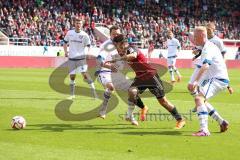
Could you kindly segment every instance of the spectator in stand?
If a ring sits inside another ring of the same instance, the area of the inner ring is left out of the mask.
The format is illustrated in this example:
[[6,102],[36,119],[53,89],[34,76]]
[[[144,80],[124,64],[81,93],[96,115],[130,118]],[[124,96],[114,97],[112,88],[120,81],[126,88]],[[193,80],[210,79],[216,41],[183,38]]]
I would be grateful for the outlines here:
[[[216,1],[194,0],[196,1],[174,0],[163,0],[160,4],[159,0],[149,0],[145,1],[134,0],[130,1],[120,0],[116,1],[110,0],[78,0],[20,0],[0,0],[0,28],[12,38],[16,34],[18,38],[31,38],[31,45],[42,45],[46,44],[53,45],[62,45],[62,38],[61,34],[67,32],[73,24],[71,18],[75,16],[82,17],[85,21],[85,29],[89,34],[93,34],[92,23],[100,23],[106,25],[118,25],[122,28],[125,28],[124,33],[134,35],[133,42],[148,42],[150,39],[154,40],[155,46],[161,48],[166,48],[163,42],[166,38],[166,28],[171,29],[175,35],[180,41],[184,49],[188,49],[192,48],[187,35],[191,29],[198,25],[202,25],[211,21],[215,23],[218,32],[224,39],[240,39],[240,13],[238,0],[233,0]],[[146,43],[144,47],[148,47]]]

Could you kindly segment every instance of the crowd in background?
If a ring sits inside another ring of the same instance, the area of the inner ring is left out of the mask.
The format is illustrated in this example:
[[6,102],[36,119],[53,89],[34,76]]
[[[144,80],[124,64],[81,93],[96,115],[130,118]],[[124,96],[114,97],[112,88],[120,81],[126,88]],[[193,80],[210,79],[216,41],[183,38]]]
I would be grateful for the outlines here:
[[93,32],[97,22],[106,26],[119,25],[127,36],[130,43],[140,42],[143,47],[148,47],[148,42],[153,41],[156,48],[166,48],[166,37],[167,30],[172,30],[176,38],[181,42],[182,48],[189,49],[191,45],[187,34],[197,25],[203,25],[210,21],[215,22],[217,29],[217,34],[220,38],[231,39],[240,39],[240,10],[239,12],[240,5],[238,0],[155,0],[6,0],[0,0],[0,29],[10,37],[17,38],[28,38],[28,45],[61,46],[65,34],[72,26],[74,16],[82,17],[85,20],[84,29],[90,36],[94,45],[98,39]]

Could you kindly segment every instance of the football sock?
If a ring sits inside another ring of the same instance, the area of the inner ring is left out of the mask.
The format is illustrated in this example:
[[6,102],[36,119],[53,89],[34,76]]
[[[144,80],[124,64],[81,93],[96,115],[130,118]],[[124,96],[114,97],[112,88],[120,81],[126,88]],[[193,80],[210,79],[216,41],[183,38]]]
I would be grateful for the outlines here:
[[136,104],[139,108],[143,109],[144,107],[144,105],[140,97],[138,95],[136,98]]
[[171,77],[171,81],[175,81],[174,73],[172,68],[169,68],[169,72]]
[[75,92],[75,82],[76,81],[72,80],[70,82],[70,95],[73,96],[74,96]]
[[210,116],[220,124],[218,125],[221,125],[223,121],[224,120],[214,108],[210,103],[206,102],[205,103],[205,104],[207,108],[209,116]]
[[178,112],[175,106],[170,113],[171,113],[174,118],[178,121],[178,120],[182,120],[182,117]]
[[209,132],[208,127],[208,117],[207,106],[206,108],[205,104],[202,105],[197,107],[197,111],[200,125],[200,130],[205,132]]
[[133,110],[134,112],[135,107],[134,103],[130,101],[128,101],[128,110],[127,115],[128,117],[132,117],[133,115]]

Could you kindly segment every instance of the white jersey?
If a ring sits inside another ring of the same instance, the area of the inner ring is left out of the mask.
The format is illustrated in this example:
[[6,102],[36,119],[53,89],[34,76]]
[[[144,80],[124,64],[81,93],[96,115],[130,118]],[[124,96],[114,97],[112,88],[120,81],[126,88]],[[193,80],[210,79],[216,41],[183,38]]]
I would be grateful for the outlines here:
[[202,50],[202,53],[200,59],[200,65],[207,63],[209,64],[209,68],[204,74],[204,79],[209,79],[213,78],[229,80],[227,69],[225,62],[222,56],[220,51],[216,45],[209,41],[207,41],[204,46]]
[[78,33],[74,30],[69,30],[66,35],[64,39],[64,41],[68,42],[69,44],[69,58],[72,59],[76,59],[81,58],[79,59],[85,58],[86,55],[85,50],[86,46],[90,45],[91,44],[90,39],[87,33],[83,31],[81,31]]
[[176,57],[177,56],[178,48],[182,47],[181,46],[179,42],[176,38],[171,38],[173,39],[168,39],[167,41],[168,53],[168,57]]
[[213,43],[220,49],[221,53],[224,52],[226,52],[226,49],[224,45],[222,40],[217,36],[216,35],[214,36],[210,39],[208,40]]
[[[120,58],[120,54],[119,56],[118,53],[111,39],[107,40],[100,46],[100,51],[97,57],[98,61],[101,61],[99,62],[103,63],[107,61],[110,61],[117,58]],[[121,70],[122,69],[124,65],[124,61],[119,61],[115,63],[117,66],[118,70]],[[109,69],[104,67],[100,67],[99,71],[112,71]]]

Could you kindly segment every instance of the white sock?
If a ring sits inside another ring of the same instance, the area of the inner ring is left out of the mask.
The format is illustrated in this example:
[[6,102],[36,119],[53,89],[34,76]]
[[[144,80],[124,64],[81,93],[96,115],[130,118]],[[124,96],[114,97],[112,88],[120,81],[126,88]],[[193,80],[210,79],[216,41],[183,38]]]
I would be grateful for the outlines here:
[[104,100],[103,104],[106,105],[107,105],[108,102],[111,96],[112,91],[107,88],[104,93]]
[[176,76],[181,76],[181,75],[177,68],[175,66],[174,68],[174,72],[178,75]]
[[224,119],[219,115],[219,114],[210,103],[206,102],[205,103],[205,104],[207,108],[209,115],[210,116],[220,124],[218,125],[221,125]]
[[169,69],[169,70],[171,78],[171,81],[175,81],[174,73],[172,68]]
[[70,95],[73,96],[75,95],[75,82],[76,81],[72,80],[70,82]]
[[208,127],[208,117],[207,106],[206,108],[205,104],[202,105],[197,107],[197,111],[200,125],[200,130],[204,131],[205,132],[209,132]]
[[133,117],[133,112],[135,108],[135,106],[133,102],[128,101],[128,107],[127,116],[131,118]]

